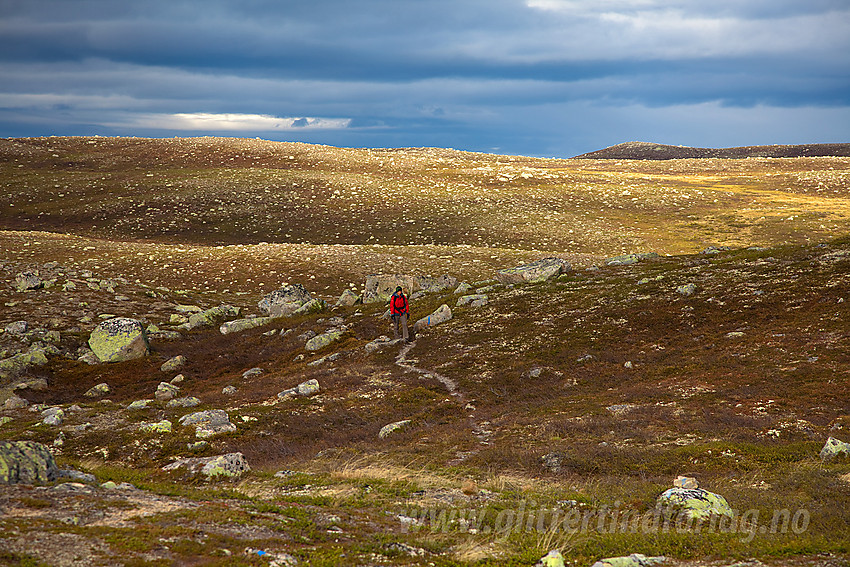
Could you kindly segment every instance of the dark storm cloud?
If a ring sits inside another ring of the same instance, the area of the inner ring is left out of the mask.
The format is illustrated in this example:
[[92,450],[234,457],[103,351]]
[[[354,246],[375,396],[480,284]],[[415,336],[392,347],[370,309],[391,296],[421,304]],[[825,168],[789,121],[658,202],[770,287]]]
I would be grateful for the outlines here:
[[[701,134],[705,140],[725,140],[725,144],[773,143],[762,136],[816,136],[795,142],[846,140],[850,97],[850,8],[844,0],[774,1],[537,0],[289,1],[190,1],[0,0],[0,135],[60,133],[114,133],[162,135],[215,131],[348,145],[436,145],[535,154],[591,151],[601,138],[590,121],[609,124],[612,141]],[[758,133],[735,131],[743,108],[765,121],[783,117],[789,129],[779,132],[773,124]],[[800,116],[811,118],[818,107],[829,117],[821,129],[790,130]],[[676,111],[687,106],[713,116],[700,125]],[[626,110],[636,113],[633,120],[605,120]]]

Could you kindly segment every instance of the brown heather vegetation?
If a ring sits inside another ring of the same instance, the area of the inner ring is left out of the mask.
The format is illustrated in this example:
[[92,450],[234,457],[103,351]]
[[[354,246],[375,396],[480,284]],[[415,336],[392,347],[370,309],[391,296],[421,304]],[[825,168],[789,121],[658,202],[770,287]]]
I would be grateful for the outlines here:
[[[847,327],[850,280],[850,157],[630,160],[552,160],[429,149],[356,150],[252,140],[45,138],[0,141],[0,271],[1,327],[18,320],[61,331],[60,348],[73,354],[102,314],[137,317],[166,329],[178,303],[210,307],[226,301],[254,314],[260,297],[285,282],[297,282],[330,301],[374,272],[450,275],[471,282],[492,278],[496,270],[551,255],[572,261],[574,270],[551,282],[493,289],[485,308],[456,307],[452,293],[427,295],[412,302],[414,320],[448,302],[454,319],[420,334],[410,350],[394,346],[367,355],[363,345],[390,331],[380,304],[331,309],[319,315],[277,319],[270,325],[227,336],[214,329],[190,331],[178,340],[153,340],[151,356],[129,362],[92,366],[59,355],[29,374],[48,381],[47,390],[19,392],[33,404],[80,405],[60,428],[39,425],[40,415],[26,410],[0,411],[14,419],[0,427],[0,439],[33,439],[52,446],[60,466],[94,473],[99,480],[129,481],[142,490],[65,492],[21,486],[0,489],[0,561],[15,565],[267,565],[269,560],[243,553],[246,548],[288,553],[307,565],[532,565],[550,549],[560,548],[572,565],[635,552],[668,556],[670,565],[847,565],[850,557],[850,465],[846,459],[822,463],[817,454],[830,434],[850,443],[850,334]],[[807,510],[812,519],[805,532],[780,534],[634,533],[531,531],[497,532],[499,513],[527,509],[619,507],[637,514],[650,514],[656,498],[680,473],[697,477],[703,487],[723,495],[737,511],[759,510],[764,525],[776,509]],[[242,451],[253,470],[239,481],[204,482],[160,471],[177,457],[214,455]],[[125,409],[132,400],[154,397],[162,362],[179,353],[188,358],[181,394],[202,399],[197,409]],[[213,407],[226,409],[238,431],[214,437],[200,453],[186,450],[195,432],[176,425],[180,415]],[[13,291],[14,275],[29,268],[79,282],[77,290]],[[429,520],[417,529],[399,520],[428,510],[484,516],[483,529],[471,532],[460,522],[441,530]],[[328,329],[334,316],[345,318],[346,336],[323,351],[307,353],[299,334]],[[313,377],[322,385],[318,396],[280,401],[275,394]],[[606,257],[647,250],[662,256],[628,266],[605,266]],[[176,423],[173,434],[139,434],[138,423],[165,419]],[[116,280],[115,293],[85,287],[85,271]],[[82,395],[100,381],[111,385],[108,401],[94,401]],[[411,425],[381,440],[380,427],[405,418]],[[563,456],[559,472],[544,468],[541,457],[556,451]],[[12,353],[23,345],[2,333],[0,349]],[[341,357],[312,367],[309,363],[334,352]],[[697,285],[693,296],[676,292],[688,282]],[[709,245],[730,247],[716,254],[701,254]],[[259,376],[241,377],[253,366],[265,369]]]

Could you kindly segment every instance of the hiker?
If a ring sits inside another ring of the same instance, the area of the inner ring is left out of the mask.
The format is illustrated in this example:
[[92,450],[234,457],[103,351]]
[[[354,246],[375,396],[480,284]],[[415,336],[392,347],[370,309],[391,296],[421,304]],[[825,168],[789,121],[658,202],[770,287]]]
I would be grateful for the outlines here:
[[399,338],[399,327],[401,327],[403,337],[406,341],[410,341],[407,323],[409,314],[409,305],[407,296],[403,292],[402,287],[398,286],[395,292],[390,299],[390,312],[393,323],[394,340]]

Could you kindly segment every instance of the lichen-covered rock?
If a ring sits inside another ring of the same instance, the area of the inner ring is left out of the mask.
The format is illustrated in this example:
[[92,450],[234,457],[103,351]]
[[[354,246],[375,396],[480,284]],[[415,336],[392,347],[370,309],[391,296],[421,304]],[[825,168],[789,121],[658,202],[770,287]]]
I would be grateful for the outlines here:
[[830,436],[826,442],[820,453],[820,458],[823,460],[829,460],[843,454],[844,455],[850,456],[850,443],[843,442]]
[[182,468],[186,469],[193,474],[201,474],[210,479],[218,477],[237,477],[250,470],[250,466],[242,453],[237,452],[213,457],[184,458],[165,466],[162,470],[167,471],[173,471]]
[[155,398],[160,401],[165,401],[173,399],[179,391],[179,387],[169,383],[165,382],[160,382],[155,393]]
[[220,333],[224,335],[234,333],[242,332],[254,328],[265,325],[273,321],[274,317],[255,317],[251,318],[246,318],[225,322],[219,328]]
[[326,308],[327,304],[324,300],[320,299],[312,299],[312,300],[304,304],[293,312],[292,311],[292,315],[304,315],[309,314],[318,313],[322,311]]
[[149,405],[155,400],[147,399],[137,400],[128,405],[127,410],[145,409],[149,407]]
[[463,306],[468,305],[473,308],[481,307],[487,304],[489,300],[488,296],[484,294],[472,294],[462,296],[457,300],[456,306]]
[[538,260],[534,262],[513,268],[499,270],[496,274],[497,280],[503,284],[514,284],[526,282],[536,282],[545,281],[554,278],[563,273],[568,272],[571,268],[569,263],[560,258],[549,257]]
[[688,489],[675,487],[669,489],[660,495],[657,501],[658,505],[670,509],[677,510],[691,519],[700,520],[708,520],[712,515],[733,517],[734,513],[726,500],[721,496],[703,489]]
[[188,330],[217,325],[228,319],[238,317],[241,308],[230,305],[221,305],[198,313],[195,313],[189,316],[188,322],[179,327]]
[[564,558],[560,551],[556,550],[552,550],[545,556],[541,558],[535,567],[565,567]]
[[340,296],[337,302],[336,301],[336,306],[350,307],[362,302],[361,297],[352,291],[347,288]]
[[418,320],[414,325],[414,330],[415,332],[425,328],[434,326],[452,319],[452,312],[448,305],[443,304],[432,314]]
[[661,563],[666,562],[666,557],[660,556],[650,557],[637,553],[628,556],[616,557],[602,559],[594,563],[592,567],[647,567]]
[[89,397],[99,397],[107,394],[111,391],[107,383],[99,383],[91,388],[86,392],[85,392],[84,396]]
[[681,286],[678,286],[676,291],[681,295],[686,296],[690,296],[694,294],[697,290],[697,286],[693,283],[689,283]]
[[382,439],[399,430],[411,423],[411,419],[407,419],[388,424],[382,427],[379,433],[379,438]]
[[7,379],[16,377],[25,373],[34,366],[42,366],[48,362],[46,350],[38,348],[33,348],[28,352],[18,354],[2,360],[0,360],[0,378]]
[[187,360],[184,355],[176,355],[163,363],[160,367],[160,370],[163,372],[171,373],[186,365]]
[[306,303],[310,302],[313,298],[303,285],[299,284],[288,284],[264,296],[258,304],[258,308],[264,313],[271,317],[277,317],[288,316],[292,314]]
[[147,433],[172,433],[172,422],[168,420],[163,420],[159,422],[144,422],[139,425],[139,431]]
[[660,257],[657,253],[653,252],[647,253],[635,253],[622,255],[606,259],[604,264],[611,266],[615,266],[630,265],[643,260],[656,258]]
[[285,399],[298,396],[310,396],[320,392],[320,387],[319,383],[315,378],[301,383],[297,386],[283,391],[278,394],[278,398]]
[[305,345],[305,349],[309,351],[316,351],[325,347],[338,340],[343,334],[343,332],[338,330],[332,330],[316,336],[308,340]]
[[461,282],[455,289],[453,293],[455,294],[464,295],[469,293],[473,288],[470,284],[466,282]]
[[64,410],[58,407],[52,407],[46,409],[41,412],[43,419],[42,423],[46,425],[58,426],[63,423],[65,416]]
[[31,484],[52,482],[57,478],[57,467],[54,459],[47,447],[39,443],[31,441],[18,441],[14,442],[0,441],[0,483],[10,484],[21,483]]
[[8,324],[3,328],[7,334],[19,336],[24,335],[27,331],[29,327],[28,322],[23,320],[21,321],[16,321]]
[[196,437],[203,439],[208,438],[217,434],[236,431],[236,426],[231,423],[227,413],[223,410],[216,409],[193,413],[184,416],[179,419],[180,424],[186,426],[194,426],[196,429]]
[[102,322],[93,331],[88,342],[90,348],[101,362],[119,362],[134,359],[147,355],[150,349],[146,333],[142,324],[138,320],[127,318],[114,318]]
[[15,291],[22,292],[40,288],[43,284],[38,272],[26,272],[18,273],[15,278]]
[[201,404],[201,400],[199,398],[192,396],[184,397],[172,399],[168,401],[166,405],[170,408],[181,407],[186,408],[191,407],[195,407]]

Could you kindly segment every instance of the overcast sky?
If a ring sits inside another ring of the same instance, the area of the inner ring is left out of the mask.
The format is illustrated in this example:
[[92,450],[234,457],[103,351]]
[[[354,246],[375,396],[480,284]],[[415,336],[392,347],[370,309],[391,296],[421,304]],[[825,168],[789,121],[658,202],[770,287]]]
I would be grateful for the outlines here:
[[0,0],[0,136],[81,135],[194,136],[210,134],[360,147],[432,146],[511,154],[568,157],[630,140],[705,147],[850,141],[850,0]]

